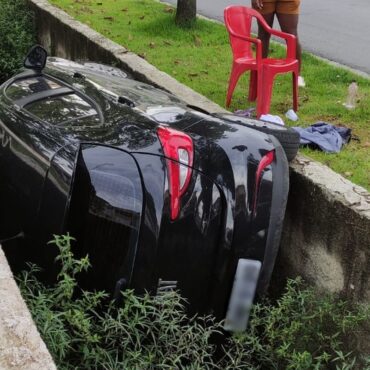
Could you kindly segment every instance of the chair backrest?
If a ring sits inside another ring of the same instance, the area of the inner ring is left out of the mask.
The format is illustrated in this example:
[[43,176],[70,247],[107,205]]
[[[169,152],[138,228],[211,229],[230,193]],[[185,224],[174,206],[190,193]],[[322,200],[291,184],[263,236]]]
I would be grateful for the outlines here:
[[231,29],[234,33],[249,37],[251,36],[251,30],[253,17],[254,18],[261,22],[261,15],[255,10],[247,7],[241,6],[230,6],[224,9],[224,19],[226,27],[229,33],[231,47],[233,51],[234,56],[243,55],[249,57],[253,56],[251,45],[252,43],[248,42],[232,36],[233,35],[230,33]]

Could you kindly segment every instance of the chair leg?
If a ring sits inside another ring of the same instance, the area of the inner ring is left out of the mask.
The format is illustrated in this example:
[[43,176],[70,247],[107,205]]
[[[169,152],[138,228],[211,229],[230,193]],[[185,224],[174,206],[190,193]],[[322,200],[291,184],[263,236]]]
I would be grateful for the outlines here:
[[257,103],[257,118],[264,114],[268,114],[270,110],[270,104],[272,95],[272,91],[274,82],[274,74],[263,71],[258,78],[259,84],[258,82]]
[[294,71],[292,74],[293,92],[293,108],[295,112],[298,110],[298,71]]
[[262,114],[263,100],[263,79],[263,75],[262,71],[257,74],[257,105],[256,114],[258,120]]
[[245,70],[243,68],[236,64],[233,64],[231,74],[230,76],[228,89],[227,94],[226,103],[226,107],[229,107],[231,102],[232,96],[237,83],[241,75]]
[[257,71],[251,71],[250,75],[249,90],[248,100],[251,101],[251,102],[256,100],[257,98]]

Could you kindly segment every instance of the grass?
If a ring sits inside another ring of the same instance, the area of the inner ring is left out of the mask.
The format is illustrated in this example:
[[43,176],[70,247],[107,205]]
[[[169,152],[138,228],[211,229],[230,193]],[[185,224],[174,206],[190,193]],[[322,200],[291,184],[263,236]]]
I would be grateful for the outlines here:
[[[222,25],[200,19],[192,29],[180,29],[175,25],[173,8],[153,0],[106,0],[102,2],[87,0],[51,0],[52,3],[60,7],[79,20],[87,24],[102,34],[143,57],[159,69],[173,76],[178,80],[222,106],[225,106],[225,97],[231,63],[231,52],[226,31]],[[355,75],[348,71],[328,64],[305,52],[303,58],[303,73],[308,87],[300,91],[299,126],[306,126],[321,121],[350,127],[355,139],[338,154],[329,154],[307,149],[301,150],[304,154],[327,165],[356,183],[370,190],[370,106],[369,102],[370,90],[370,81]],[[282,115],[291,107],[291,91],[290,76],[277,76],[270,113]],[[244,76],[240,81],[235,92],[231,110],[247,108],[253,104],[246,101],[248,77]],[[348,85],[355,78],[359,84],[360,98],[356,110],[349,111],[341,105],[346,99]],[[283,55],[284,49],[279,45],[273,44],[272,55]]]

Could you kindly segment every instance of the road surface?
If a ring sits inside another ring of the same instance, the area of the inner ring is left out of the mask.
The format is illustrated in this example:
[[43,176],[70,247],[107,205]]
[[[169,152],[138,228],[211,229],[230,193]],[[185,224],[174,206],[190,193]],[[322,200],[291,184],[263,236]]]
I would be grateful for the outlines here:
[[[299,25],[299,33],[302,45],[305,50],[320,56],[370,74],[370,0],[302,0],[301,13]],[[223,10],[226,6],[234,4],[249,5],[251,1],[247,0],[232,1],[230,0],[197,0],[198,9],[198,13],[222,21],[223,19]],[[166,2],[176,4],[178,0],[166,0]],[[276,22],[275,27],[279,27]]]

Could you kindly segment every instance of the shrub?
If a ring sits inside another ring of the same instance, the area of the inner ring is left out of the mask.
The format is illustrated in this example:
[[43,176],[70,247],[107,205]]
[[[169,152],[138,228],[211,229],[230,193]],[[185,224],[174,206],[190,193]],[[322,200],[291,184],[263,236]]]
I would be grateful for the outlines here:
[[43,338],[56,362],[59,369],[123,369],[127,370],[166,369],[223,369],[227,370],[248,369],[335,369],[370,368],[370,357],[360,357],[360,351],[346,352],[344,348],[357,348],[356,337],[370,317],[369,308],[351,305],[332,295],[323,295],[304,285],[301,279],[289,281],[284,294],[276,303],[266,302],[255,305],[247,333],[222,338],[222,344],[216,344],[222,336],[222,327],[211,316],[187,318],[184,301],[177,292],[169,292],[156,296],[145,295],[137,296],[130,290],[123,293],[123,306],[110,301],[105,292],[90,292],[79,290],[76,277],[91,266],[87,257],[76,260],[71,251],[72,238],[67,235],[55,237],[52,243],[60,249],[57,259],[61,266],[55,286],[46,286],[37,279],[38,268],[34,265],[19,278],[20,288]]
[[21,65],[29,48],[34,44],[36,39],[33,15],[31,11],[28,8],[24,0],[0,0],[0,56],[0,81],[2,81],[8,76],[15,72]]
[[185,312],[183,299],[175,291],[153,297],[148,294],[136,297],[132,291],[123,292],[124,305],[120,307],[106,299],[107,293],[79,291],[75,277],[83,271],[88,269],[90,265],[87,257],[80,260],[74,259],[71,250],[71,236],[55,237],[53,242],[59,249],[60,254],[57,258],[62,267],[55,286],[47,287],[36,278],[38,268],[32,265],[28,272],[24,272],[20,281],[20,287],[39,330],[57,364],[59,369],[174,369],[178,368],[201,369],[214,369],[212,357],[216,347],[209,342],[211,334],[220,333],[220,326],[210,317],[196,317],[188,319]]
[[[247,362],[261,369],[340,369],[365,368],[365,362],[370,361],[370,354],[364,355],[359,348],[359,339],[365,337],[369,339],[369,331],[366,325],[370,317],[370,310],[368,306],[354,304],[341,300],[336,295],[320,293],[313,288],[305,286],[301,278],[294,280],[289,280],[284,293],[275,304],[268,302],[255,305],[253,315],[247,332],[234,337],[232,343],[232,348],[238,349],[240,363]],[[350,348],[351,352],[345,351]]]

